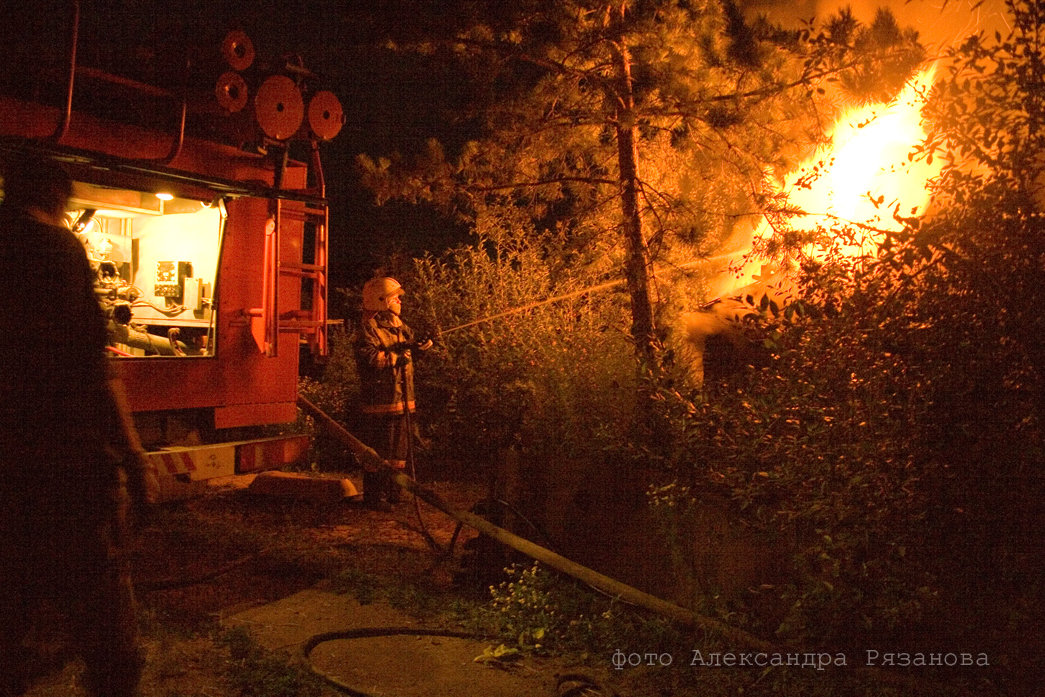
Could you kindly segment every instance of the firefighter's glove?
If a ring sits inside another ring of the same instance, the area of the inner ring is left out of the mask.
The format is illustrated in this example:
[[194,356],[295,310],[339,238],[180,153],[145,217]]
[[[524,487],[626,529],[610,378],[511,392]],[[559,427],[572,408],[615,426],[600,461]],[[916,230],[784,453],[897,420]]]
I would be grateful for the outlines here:
[[409,342],[401,342],[394,345],[391,350],[398,353],[415,350],[424,352],[430,349],[433,345],[433,341],[430,339],[425,339]]

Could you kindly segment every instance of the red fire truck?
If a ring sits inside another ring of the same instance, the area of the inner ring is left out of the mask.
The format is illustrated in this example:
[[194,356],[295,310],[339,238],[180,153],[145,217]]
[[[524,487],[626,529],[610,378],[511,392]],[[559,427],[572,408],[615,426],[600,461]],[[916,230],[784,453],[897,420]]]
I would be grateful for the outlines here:
[[170,496],[197,488],[203,480],[282,466],[303,456],[309,442],[304,435],[276,435],[279,425],[295,422],[300,355],[307,350],[318,356],[326,354],[328,214],[319,148],[339,132],[344,118],[336,95],[317,87],[318,78],[294,58],[254,69],[254,45],[245,33],[231,30],[214,48],[208,85],[187,84],[204,73],[197,64],[174,89],[83,64],[78,3],[72,2],[59,23],[58,56],[13,56],[33,79],[0,81],[0,153],[27,149],[59,160],[76,181],[67,224],[83,243],[96,274],[95,291],[108,319],[111,360],[123,381],[138,428]]

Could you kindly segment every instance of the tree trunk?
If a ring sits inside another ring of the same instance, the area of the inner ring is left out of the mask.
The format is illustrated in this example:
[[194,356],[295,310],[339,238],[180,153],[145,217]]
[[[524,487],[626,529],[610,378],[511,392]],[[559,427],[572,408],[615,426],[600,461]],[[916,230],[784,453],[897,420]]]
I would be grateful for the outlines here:
[[632,334],[637,354],[644,358],[651,358],[656,341],[650,286],[649,267],[649,254],[642,228],[638,205],[637,166],[637,156],[635,150],[635,127],[618,125],[617,130],[620,176],[623,233],[626,246],[625,276],[631,302],[632,320]]
[[[618,149],[618,164],[623,235],[626,249],[625,278],[630,297],[632,317],[632,334],[637,354],[641,359],[652,360],[657,343],[651,295],[650,260],[639,210],[638,193],[639,185],[636,123],[635,119],[630,56],[622,35],[618,35],[613,43],[619,87],[616,108],[616,134]],[[619,9],[618,22],[623,20],[626,5],[622,4]]]

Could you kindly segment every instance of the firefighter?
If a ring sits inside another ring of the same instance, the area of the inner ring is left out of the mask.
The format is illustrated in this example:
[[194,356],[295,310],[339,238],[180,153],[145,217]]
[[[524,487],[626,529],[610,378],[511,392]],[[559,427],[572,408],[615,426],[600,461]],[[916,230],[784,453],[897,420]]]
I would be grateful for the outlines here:
[[[364,441],[395,469],[405,470],[412,434],[411,415],[415,410],[412,351],[427,351],[433,345],[431,340],[416,342],[412,331],[401,319],[401,301],[404,291],[400,283],[388,276],[378,276],[364,283],[362,321],[355,340],[355,348],[362,393],[362,410],[365,426]],[[399,492],[389,471],[380,471],[372,465],[365,465],[363,480],[363,504],[372,509],[386,510],[399,501]]]
[[128,505],[144,514],[158,490],[122,398],[107,372],[105,323],[92,287],[93,275],[83,247],[63,224],[72,182],[56,163],[24,155],[12,155],[4,168],[4,200],[0,210],[0,696],[21,695],[28,686],[30,653],[24,644],[41,601],[49,601],[70,620],[71,636],[84,663],[83,681],[89,696],[130,697],[136,694],[142,665],[131,585],[124,547]]

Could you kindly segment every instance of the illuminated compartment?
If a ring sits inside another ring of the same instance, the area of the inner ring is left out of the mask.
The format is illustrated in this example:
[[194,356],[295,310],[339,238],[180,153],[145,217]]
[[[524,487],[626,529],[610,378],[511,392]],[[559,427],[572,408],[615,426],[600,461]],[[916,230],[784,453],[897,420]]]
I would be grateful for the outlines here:
[[120,357],[198,357],[214,354],[217,304],[215,294],[223,219],[220,207],[208,201],[158,196],[154,193],[106,188],[77,183],[68,216],[70,227],[83,243],[96,276],[95,290],[108,322],[110,352]]

